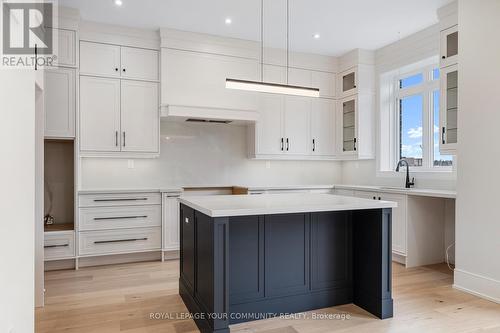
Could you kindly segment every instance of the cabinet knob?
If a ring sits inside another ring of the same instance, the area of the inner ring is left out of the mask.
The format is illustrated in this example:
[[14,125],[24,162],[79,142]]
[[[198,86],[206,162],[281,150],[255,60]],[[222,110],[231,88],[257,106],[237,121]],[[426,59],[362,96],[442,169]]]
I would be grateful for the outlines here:
[[442,56],[442,59],[446,59],[446,56]]
[[188,224],[189,222],[189,218],[186,217],[185,219],[185,223]]
[[381,197],[378,197],[378,200],[381,200]]
[[126,72],[126,69],[124,68],[121,70],[124,72]]
[[115,68],[116,73],[118,70],[118,68]]
[[376,200],[376,198],[377,197],[373,196],[373,200]]

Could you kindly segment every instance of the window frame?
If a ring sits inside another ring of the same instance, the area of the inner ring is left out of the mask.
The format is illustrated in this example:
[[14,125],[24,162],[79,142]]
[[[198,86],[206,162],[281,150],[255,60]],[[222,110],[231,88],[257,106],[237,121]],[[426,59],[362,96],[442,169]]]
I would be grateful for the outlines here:
[[[442,175],[454,175],[456,165],[454,156],[452,166],[434,166],[434,91],[440,91],[440,79],[433,79],[433,69],[439,69],[439,63],[433,59],[433,61],[424,61],[395,70],[381,75],[380,81],[379,138],[379,144],[377,157],[378,161],[378,167],[377,176],[397,175],[398,173],[394,171],[400,155],[400,100],[405,97],[416,95],[422,95],[423,100],[422,121],[422,144],[423,148],[422,159],[422,166],[412,167],[412,172]],[[422,83],[405,88],[400,88],[400,80],[420,73],[424,74]],[[385,149],[384,145],[388,145],[389,149]],[[384,131],[390,131],[385,134]]]

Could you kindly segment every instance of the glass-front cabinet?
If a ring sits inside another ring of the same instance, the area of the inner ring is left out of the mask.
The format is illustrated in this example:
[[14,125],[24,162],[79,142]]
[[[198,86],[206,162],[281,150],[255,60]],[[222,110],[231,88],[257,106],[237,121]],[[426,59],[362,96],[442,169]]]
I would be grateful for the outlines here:
[[440,50],[441,56],[440,63],[440,67],[446,67],[458,63],[458,26],[456,25],[445,30],[441,31],[441,35]]
[[339,84],[340,90],[340,96],[343,97],[349,96],[357,93],[357,68],[353,68],[340,73],[340,80]]
[[341,153],[347,154],[351,153],[355,153],[357,150],[357,128],[356,124],[357,116],[357,101],[355,96],[342,100],[340,104],[341,134],[342,139],[341,142]]
[[440,146],[440,153],[455,154],[456,150],[458,129],[458,125],[457,121],[458,117],[458,65],[455,64],[441,69],[441,74],[440,78],[441,82],[441,91],[440,120],[441,126],[440,131],[441,135]]

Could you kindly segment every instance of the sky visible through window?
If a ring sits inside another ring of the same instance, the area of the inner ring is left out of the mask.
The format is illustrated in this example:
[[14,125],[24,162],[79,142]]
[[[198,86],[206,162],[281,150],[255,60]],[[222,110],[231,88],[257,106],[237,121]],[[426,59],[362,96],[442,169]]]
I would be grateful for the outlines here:
[[[424,104],[424,93],[416,93],[413,95],[405,96],[400,99],[400,146],[399,148],[400,158],[406,158],[410,165],[415,166],[422,166],[424,157],[423,136],[424,132],[423,119],[424,111],[428,109]],[[440,136],[439,109],[440,101],[440,93],[438,89],[431,92],[427,92],[431,95],[430,115],[432,120],[432,124],[428,129],[432,139],[432,153],[430,164],[433,166],[452,166],[452,156],[445,155],[441,155],[439,150]],[[407,76],[399,80],[399,88],[404,89],[418,86],[424,83],[424,74],[423,72]],[[432,69],[430,80],[439,80],[439,69]]]

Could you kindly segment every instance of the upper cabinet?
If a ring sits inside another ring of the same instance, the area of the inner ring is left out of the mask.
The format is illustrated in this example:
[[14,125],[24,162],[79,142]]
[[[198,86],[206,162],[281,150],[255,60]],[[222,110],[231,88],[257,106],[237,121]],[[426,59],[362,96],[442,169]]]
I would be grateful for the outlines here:
[[246,91],[227,89],[225,83],[227,78],[246,80],[260,80],[260,67],[257,61],[250,59],[222,55],[162,48],[161,85],[161,106],[186,106],[203,107],[217,109],[223,109],[257,111],[258,105],[258,94]]
[[458,63],[458,26],[456,25],[445,30],[441,31],[440,52],[441,53],[440,62],[440,67],[445,67],[454,64]]
[[62,29],[56,29],[58,44],[57,48],[55,64],[59,66],[71,67],[75,67],[77,65],[76,61],[76,57],[77,53],[76,48],[77,43],[76,40],[76,32],[72,30]]
[[374,98],[374,94],[358,94],[340,100],[338,104],[337,121],[337,131],[338,153],[341,158],[346,159],[371,159],[375,157],[375,138]]
[[448,153],[452,154],[456,152],[457,137],[458,131],[458,125],[457,121],[458,117],[458,65],[455,64],[441,69],[440,84],[441,95],[440,110],[441,137],[440,144],[440,149],[441,153]]
[[440,110],[439,114],[440,128],[440,133],[439,148],[441,154],[457,155],[457,147],[459,127],[459,122],[458,120],[460,112],[459,100],[458,96],[459,92],[459,78],[458,66],[459,58],[458,49],[459,37],[458,14],[457,2],[452,2],[438,10],[439,22],[441,32],[440,47]]
[[159,100],[158,73],[158,52],[154,50],[88,42],[80,42],[80,148],[82,155],[131,156],[156,156],[159,152]]
[[313,70],[294,68],[288,68],[289,83],[290,85],[294,85],[310,87],[317,88],[319,89],[320,97],[327,98],[335,98],[336,86],[336,79],[335,74],[327,72]]
[[146,49],[127,47],[115,45],[82,41],[80,44],[80,75],[88,75],[110,77],[116,77],[128,79],[154,81],[158,81],[158,68],[159,64],[158,51]]
[[75,92],[75,69],[71,68],[49,68],[45,70],[44,96],[45,124],[45,137],[53,139],[71,139],[75,137],[75,109],[76,105]]
[[339,85],[340,89],[339,93],[340,97],[344,97],[358,93],[357,92],[357,68],[352,68],[350,69],[345,71],[339,74]]
[[44,83],[44,103],[45,125],[45,137],[52,139],[74,139],[75,135],[76,93],[76,34],[75,30],[59,29],[54,29],[57,40],[57,48],[55,52],[55,58],[54,67],[45,68]]

